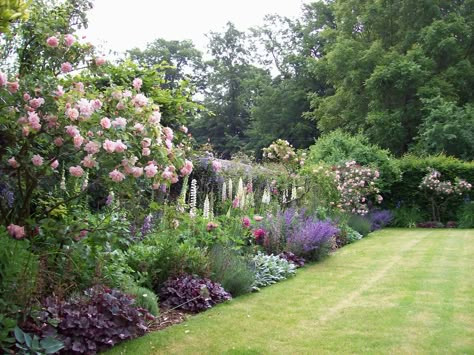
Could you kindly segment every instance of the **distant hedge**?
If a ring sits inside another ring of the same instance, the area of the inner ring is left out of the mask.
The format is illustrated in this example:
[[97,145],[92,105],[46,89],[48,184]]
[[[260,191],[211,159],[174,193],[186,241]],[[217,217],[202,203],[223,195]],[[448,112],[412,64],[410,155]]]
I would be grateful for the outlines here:
[[[384,193],[384,199],[385,205],[390,208],[395,208],[399,206],[413,207],[418,206],[425,214],[430,215],[431,205],[426,193],[418,188],[423,178],[427,173],[429,168],[433,168],[439,171],[442,175],[442,180],[449,180],[453,182],[456,177],[464,179],[474,185],[474,161],[468,162],[463,161],[456,158],[443,155],[421,157],[413,155],[407,155],[397,161],[397,163],[401,171],[401,180],[393,183],[390,193]],[[464,197],[455,197],[449,203],[443,216],[447,220],[455,220],[457,211],[464,202]],[[469,197],[471,200],[474,196],[474,191],[471,191]]]

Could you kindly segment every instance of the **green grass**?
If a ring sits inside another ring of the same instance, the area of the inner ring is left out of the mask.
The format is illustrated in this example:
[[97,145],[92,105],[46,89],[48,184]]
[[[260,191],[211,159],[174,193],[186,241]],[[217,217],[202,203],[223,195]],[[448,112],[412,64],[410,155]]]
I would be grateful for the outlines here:
[[342,249],[324,261],[299,270],[296,277],[264,289],[260,292],[244,296],[193,317],[189,321],[120,345],[113,349],[110,354],[291,354],[358,353],[388,354],[451,353],[474,354],[474,230],[385,229]]

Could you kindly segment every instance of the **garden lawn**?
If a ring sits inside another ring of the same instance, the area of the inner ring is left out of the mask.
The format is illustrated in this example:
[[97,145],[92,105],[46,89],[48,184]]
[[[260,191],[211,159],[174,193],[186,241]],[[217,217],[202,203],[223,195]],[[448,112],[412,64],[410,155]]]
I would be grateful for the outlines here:
[[358,353],[474,353],[474,230],[430,229],[386,229],[372,234],[367,238],[343,248],[322,262],[299,270],[296,277],[218,306],[183,323],[112,348],[111,354],[209,354],[235,354]]

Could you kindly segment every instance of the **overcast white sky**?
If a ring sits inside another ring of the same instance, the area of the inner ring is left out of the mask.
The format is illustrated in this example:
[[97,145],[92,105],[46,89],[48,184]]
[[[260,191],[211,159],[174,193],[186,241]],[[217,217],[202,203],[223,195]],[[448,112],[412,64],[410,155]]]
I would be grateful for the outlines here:
[[211,31],[221,31],[228,21],[234,22],[240,31],[261,24],[264,16],[268,14],[278,14],[290,17],[295,17],[301,15],[301,7],[304,2],[309,4],[310,0],[170,0],[94,0],[94,8],[89,14],[89,28],[81,33],[87,35],[87,40],[106,49],[121,52],[134,47],[144,48],[147,44],[157,38],[164,38],[168,40],[181,40],[188,39],[192,40],[197,48],[204,51],[207,44],[205,34]]

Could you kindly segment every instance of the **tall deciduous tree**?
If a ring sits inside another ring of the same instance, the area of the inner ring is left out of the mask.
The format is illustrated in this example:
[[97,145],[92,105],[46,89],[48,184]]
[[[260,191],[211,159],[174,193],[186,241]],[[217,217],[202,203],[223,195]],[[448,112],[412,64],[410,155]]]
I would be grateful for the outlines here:
[[318,127],[324,131],[340,128],[353,133],[362,131],[376,143],[400,155],[412,148],[415,140],[428,117],[432,117],[428,102],[437,97],[447,100],[460,108],[473,101],[474,75],[473,63],[474,57],[474,0],[460,1],[428,0],[424,1],[392,0],[375,1],[335,0],[334,7],[336,28],[325,28],[321,36],[331,39],[328,52],[323,58],[313,61],[313,74],[333,87],[334,93],[327,95],[313,94],[311,117],[318,122]]

